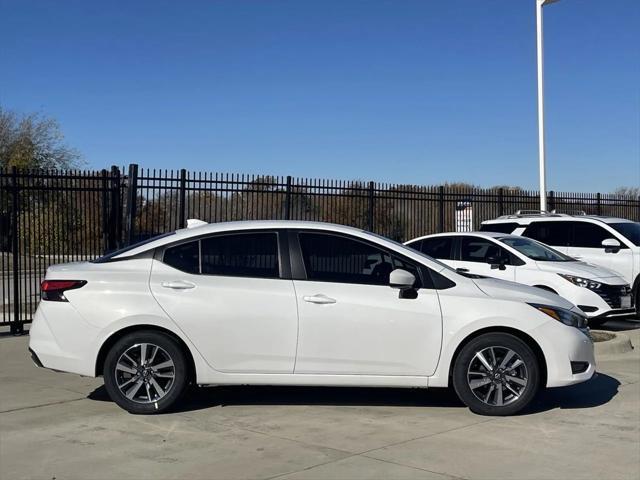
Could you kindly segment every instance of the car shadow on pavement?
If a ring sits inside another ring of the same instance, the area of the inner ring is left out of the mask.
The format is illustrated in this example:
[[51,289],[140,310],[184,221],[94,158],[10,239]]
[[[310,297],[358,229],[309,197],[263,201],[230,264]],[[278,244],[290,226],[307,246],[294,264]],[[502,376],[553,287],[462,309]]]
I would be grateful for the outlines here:
[[[452,389],[424,389],[329,387],[225,386],[218,387],[190,388],[172,413],[195,411],[213,407],[263,405],[306,405],[345,406],[433,407],[466,408]],[[613,377],[603,374],[599,374],[587,382],[572,386],[542,391],[529,408],[524,410],[521,415],[537,413],[558,408],[574,409],[595,407],[609,402],[617,393],[620,382]],[[89,399],[99,401],[111,401],[104,387],[101,386],[88,395]]]

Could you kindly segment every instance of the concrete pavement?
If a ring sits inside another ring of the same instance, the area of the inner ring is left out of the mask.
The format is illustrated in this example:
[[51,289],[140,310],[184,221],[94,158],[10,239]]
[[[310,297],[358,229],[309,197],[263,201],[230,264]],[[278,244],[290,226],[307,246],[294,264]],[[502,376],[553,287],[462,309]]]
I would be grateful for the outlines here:
[[[121,410],[107,398],[100,379],[86,379],[36,368],[31,364],[26,351],[27,337],[0,337],[0,478],[83,479],[213,479],[242,478],[323,479],[327,478],[388,479],[640,479],[640,351],[604,358],[599,364],[600,375],[588,383],[563,389],[555,389],[540,395],[531,411],[510,418],[480,417],[464,408],[450,390],[427,390],[332,388],[220,387],[193,390],[178,412],[159,416],[133,416]],[[638,348],[640,337],[639,330],[627,331]]]

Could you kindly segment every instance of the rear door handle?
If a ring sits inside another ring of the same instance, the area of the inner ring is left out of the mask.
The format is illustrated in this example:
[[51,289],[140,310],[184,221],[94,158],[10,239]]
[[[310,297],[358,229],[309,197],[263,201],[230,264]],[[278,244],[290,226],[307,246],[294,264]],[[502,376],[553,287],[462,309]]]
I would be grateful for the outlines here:
[[303,299],[306,302],[317,304],[332,304],[336,303],[336,300],[325,295],[321,294],[315,294],[317,295],[309,296],[304,296]]
[[456,271],[459,272],[465,273],[469,272],[469,269],[465,268],[456,268]]
[[161,283],[161,287],[179,290],[190,289],[194,288],[196,286],[194,283],[182,280],[177,280],[173,281],[166,281]]

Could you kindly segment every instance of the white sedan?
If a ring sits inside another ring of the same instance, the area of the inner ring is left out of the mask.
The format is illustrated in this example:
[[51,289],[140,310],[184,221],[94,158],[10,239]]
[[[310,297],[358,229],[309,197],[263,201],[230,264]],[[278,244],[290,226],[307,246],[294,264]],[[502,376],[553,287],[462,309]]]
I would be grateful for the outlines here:
[[544,289],[562,296],[585,312],[591,327],[599,326],[609,319],[628,316],[632,301],[630,285],[617,273],[604,267],[588,264],[561,253],[537,241],[524,237],[491,232],[471,232],[469,233],[448,233],[425,236],[406,242],[406,245],[418,250],[443,262],[460,272],[494,277]]
[[42,298],[31,327],[29,348],[37,366],[88,376],[102,376],[111,398],[130,413],[155,413],[165,411],[175,404],[189,383],[204,385],[254,384],[401,387],[454,387],[461,400],[479,414],[508,415],[527,407],[540,387],[558,387],[586,381],[595,373],[593,346],[584,314],[564,299],[542,290],[493,279],[471,279],[419,252],[379,236],[349,227],[311,222],[259,221],[200,225],[168,234],[95,260],[49,267],[42,285]]

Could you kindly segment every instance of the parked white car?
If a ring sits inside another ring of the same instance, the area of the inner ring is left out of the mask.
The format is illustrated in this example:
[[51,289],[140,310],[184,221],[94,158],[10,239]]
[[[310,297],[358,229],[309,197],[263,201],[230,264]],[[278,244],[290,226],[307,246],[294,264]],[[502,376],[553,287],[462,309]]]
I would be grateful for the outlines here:
[[479,414],[511,415],[529,404],[540,386],[557,387],[587,381],[595,372],[593,345],[583,313],[561,297],[542,290],[493,279],[471,279],[433,259],[393,241],[354,228],[311,222],[262,221],[212,224],[181,230],[95,260],[50,267],[42,286],[42,297],[31,328],[29,347],[36,365],[92,377],[102,375],[110,397],[128,412],[159,413],[173,406],[190,382],[201,385],[256,384],[403,387],[446,387],[452,384],[463,402]]
[[430,235],[409,241],[407,245],[445,263],[460,272],[488,276],[516,282],[546,290],[558,294],[577,306],[586,313],[591,327],[599,326],[611,318],[625,317],[633,312],[632,307],[631,289],[626,281],[612,270],[582,262],[529,238],[490,232],[470,232],[468,233],[450,233]]
[[[532,212],[523,211],[483,222],[480,231],[494,231],[532,238],[548,245],[561,252],[580,260],[614,270],[631,285],[636,308],[639,304],[640,292],[640,223],[620,218],[612,217]],[[636,314],[640,318],[640,308]]]

